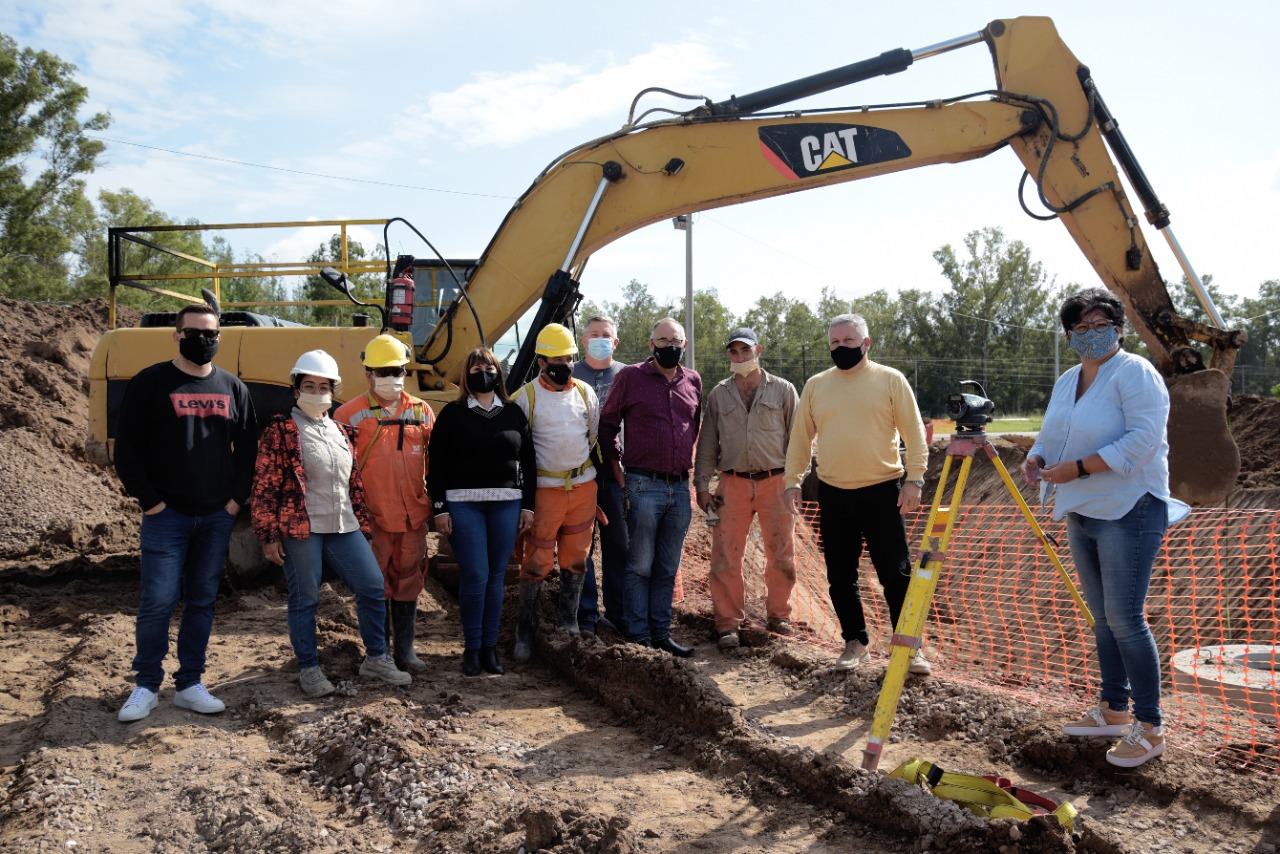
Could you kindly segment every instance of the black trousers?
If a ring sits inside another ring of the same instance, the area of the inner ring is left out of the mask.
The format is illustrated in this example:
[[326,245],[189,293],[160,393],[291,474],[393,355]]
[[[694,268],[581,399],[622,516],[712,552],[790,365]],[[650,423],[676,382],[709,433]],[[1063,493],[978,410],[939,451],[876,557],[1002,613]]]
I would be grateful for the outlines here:
[[818,497],[820,530],[832,604],[840,624],[843,638],[869,644],[864,612],[858,589],[858,567],[862,554],[864,541],[884,593],[892,623],[891,632],[896,626],[910,581],[911,566],[904,521],[897,505],[900,486],[896,479],[858,489],[841,489],[819,480]]

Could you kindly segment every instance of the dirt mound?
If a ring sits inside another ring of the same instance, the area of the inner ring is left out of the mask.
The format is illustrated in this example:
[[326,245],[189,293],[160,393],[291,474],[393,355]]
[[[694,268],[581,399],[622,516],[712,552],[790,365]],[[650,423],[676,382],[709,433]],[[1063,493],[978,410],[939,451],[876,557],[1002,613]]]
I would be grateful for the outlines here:
[[[114,472],[89,463],[83,451],[88,429],[89,366],[94,348],[107,325],[108,305],[102,298],[73,306],[21,302],[0,296],[0,506],[5,507],[0,528],[0,567],[22,565],[46,567],[88,555],[107,555],[136,548],[137,522],[136,505],[124,493]],[[136,323],[137,312],[121,311],[121,324]]]

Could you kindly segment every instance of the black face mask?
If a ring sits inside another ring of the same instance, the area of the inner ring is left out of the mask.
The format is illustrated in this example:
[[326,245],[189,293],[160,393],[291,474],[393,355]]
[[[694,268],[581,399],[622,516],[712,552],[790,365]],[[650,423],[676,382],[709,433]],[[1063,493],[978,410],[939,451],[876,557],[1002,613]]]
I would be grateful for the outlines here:
[[498,381],[498,373],[482,371],[480,372],[469,372],[467,375],[467,388],[474,393],[484,393],[491,392],[496,388]]
[[199,366],[207,365],[218,352],[219,341],[215,339],[209,339],[201,336],[193,339],[184,337],[179,339],[179,351],[182,357]]
[[545,371],[551,383],[557,386],[564,386],[570,381],[572,374],[572,364],[551,363],[546,366]]
[[653,355],[656,362],[659,366],[665,369],[672,369],[678,366],[683,356],[685,349],[684,347],[670,346],[664,347],[655,347],[653,350]]
[[836,367],[841,370],[848,370],[859,364],[865,355],[862,347],[853,348],[845,346],[840,346],[830,351],[832,360]]

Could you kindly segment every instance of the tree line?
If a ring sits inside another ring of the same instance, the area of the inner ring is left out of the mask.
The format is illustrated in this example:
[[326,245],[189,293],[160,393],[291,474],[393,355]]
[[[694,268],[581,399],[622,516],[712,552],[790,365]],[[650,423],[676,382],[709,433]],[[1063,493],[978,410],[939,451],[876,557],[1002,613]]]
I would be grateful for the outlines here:
[[[946,286],[941,292],[908,287],[893,294],[883,289],[851,300],[840,300],[829,287],[823,287],[811,302],[793,290],[763,297],[739,316],[722,304],[717,289],[694,290],[695,367],[709,384],[729,375],[723,347],[732,328],[752,326],[761,341],[765,368],[801,386],[808,377],[830,367],[827,321],[838,314],[854,312],[867,318],[873,359],[901,370],[914,387],[922,413],[942,417],[946,399],[960,379],[980,381],[1002,414],[1042,411],[1058,375],[1079,360],[1067,345],[1056,314],[1066,295],[1094,284],[1057,284],[1021,241],[1007,239],[1000,227],[988,227],[968,233],[959,248],[946,244],[932,253]],[[1230,327],[1248,331],[1249,341],[1240,352],[1234,380],[1235,391],[1280,396],[1280,280],[1263,283],[1256,298],[1238,298],[1221,292],[1210,276],[1204,276],[1207,288]],[[667,313],[685,322],[685,297],[658,299],[645,284],[632,280],[619,301],[585,302],[578,317],[606,314],[618,320],[621,356],[625,360],[645,359],[650,326]],[[1185,278],[1169,291],[1180,314],[1203,321],[1205,315]],[[1145,355],[1145,348],[1133,333],[1126,336],[1125,348]]]
[[[957,380],[981,381],[1001,413],[1042,410],[1058,373],[1077,361],[1064,340],[1055,314],[1063,298],[1081,285],[1059,285],[1021,241],[1007,239],[1000,227],[988,227],[968,233],[959,247],[943,246],[932,253],[946,286],[939,292],[928,289],[879,290],[848,302],[826,286],[808,300],[803,293],[781,291],[761,299],[739,316],[725,306],[715,288],[694,292],[697,368],[710,383],[729,375],[722,347],[732,327],[747,324],[760,335],[766,368],[801,386],[806,378],[830,366],[826,323],[835,315],[854,311],[867,319],[876,360],[902,370],[916,390],[922,411],[938,417]],[[70,303],[108,293],[108,228],[198,223],[175,220],[126,187],[88,198],[84,176],[92,173],[106,145],[90,135],[110,127],[109,113],[81,117],[89,91],[74,80],[75,67],[44,51],[21,48],[8,35],[0,34],[0,294],[15,298]],[[1208,287],[1230,328],[1245,329],[1250,341],[1239,351],[1234,390],[1280,396],[1280,280],[1262,282],[1255,298],[1241,298],[1224,292],[1206,275]],[[618,301],[585,302],[578,318],[604,313],[617,319],[623,360],[642,360],[651,324],[666,314],[685,319],[684,299],[655,295],[646,284],[632,280]],[[223,278],[220,291],[224,302],[334,299],[339,295],[316,276],[294,286],[280,277]],[[262,262],[252,253],[240,253],[224,238],[189,230],[148,236],[158,246],[221,264]],[[205,269],[146,245],[127,243],[121,269],[142,273],[200,272]],[[347,325],[357,307],[309,305],[273,308],[266,313],[309,324]],[[172,299],[125,287],[118,296],[122,303],[142,310],[173,309]],[[1180,314],[1203,321],[1204,314],[1185,279],[1169,289]],[[381,301],[383,284],[376,273],[354,277],[355,292],[364,300]],[[348,242],[348,256],[354,260],[384,259],[386,249]],[[306,260],[331,261],[339,256],[339,238],[335,234]],[[1142,352],[1137,335],[1128,335],[1125,346]]]

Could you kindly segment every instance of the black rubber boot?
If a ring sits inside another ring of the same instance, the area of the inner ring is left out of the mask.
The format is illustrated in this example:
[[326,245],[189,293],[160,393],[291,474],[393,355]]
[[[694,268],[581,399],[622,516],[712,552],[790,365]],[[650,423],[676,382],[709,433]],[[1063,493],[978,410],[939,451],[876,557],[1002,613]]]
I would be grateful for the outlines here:
[[585,575],[581,573],[572,573],[562,570],[560,578],[560,587],[558,603],[559,627],[566,630],[572,637],[580,634],[577,618],[579,601],[585,580]]
[[482,647],[480,651],[480,665],[486,672],[497,675],[502,675],[506,671],[497,658],[495,647]]
[[394,649],[393,658],[398,667],[406,671],[423,672],[427,670],[427,665],[418,658],[414,650],[414,644],[416,628],[416,602],[389,601],[394,629]]
[[393,604],[392,600],[388,599],[385,602],[385,610],[384,633],[386,646],[389,654],[393,652],[394,635]]
[[538,615],[537,611],[541,582],[521,582],[521,599],[516,630],[516,640],[513,652],[514,659],[518,662],[528,662],[532,656],[532,644],[537,625]]
[[463,654],[462,663],[462,671],[465,676],[471,677],[479,675],[481,671],[480,658],[480,654],[479,650],[473,649],[466,649]]

